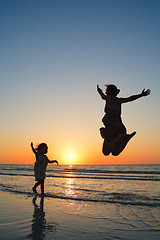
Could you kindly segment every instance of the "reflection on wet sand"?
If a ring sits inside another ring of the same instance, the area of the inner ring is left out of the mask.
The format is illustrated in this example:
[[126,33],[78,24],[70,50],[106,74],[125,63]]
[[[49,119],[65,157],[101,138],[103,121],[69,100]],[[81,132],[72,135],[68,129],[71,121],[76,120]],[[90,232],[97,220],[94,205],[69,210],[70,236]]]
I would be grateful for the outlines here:
[[44,197],[41,197],[39,206],[36,202],[37,200],[37,196],[33,197],[32,201],[34,208],[32,223],[32,233],[26,237],[31,240],[42,240],[46,239],[46,235],[50,233],[54,234],[51,236],[54,236],[56,232],[58,225],[57,223],[51,223],[49,224],[46,222],[44,208]]

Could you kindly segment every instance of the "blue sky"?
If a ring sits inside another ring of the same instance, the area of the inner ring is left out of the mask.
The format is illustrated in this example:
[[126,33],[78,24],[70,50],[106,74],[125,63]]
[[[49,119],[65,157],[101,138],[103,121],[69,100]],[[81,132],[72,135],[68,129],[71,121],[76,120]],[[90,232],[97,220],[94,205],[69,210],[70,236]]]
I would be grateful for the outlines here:
[[109,83],[115,84],[121,89],[120,96],[124,97],[140,93],[143,88],[151,88],[152,94],[147,98],[124,106],[123,118],[129,132],[137,129],[146,136],[147,130],[152,140],[157,139],[160,133],[159,123],[160,115],[159,108],[160,70],[159,66],[160,58],[160,1],[152,0],[60,0],[33,1],[15,0],[0,0],[0,24],[1,36],[0,53],[1,100],[0,107],[2,115],[1,123],[2,139],[6,139],[5,144],[11,143],[16,135],[20,142],[26,136],[26,144],[32,137],[34,141],[46,138],[51,134],[56,138],[64,133],[73,135],[77,132],[76,138],[81,134],[88,142],[97,137],[97,129],[102,125],[101,120],[103,113],[104,104],[99,97],[96,91],[97,83],[104,89],[104,84]]

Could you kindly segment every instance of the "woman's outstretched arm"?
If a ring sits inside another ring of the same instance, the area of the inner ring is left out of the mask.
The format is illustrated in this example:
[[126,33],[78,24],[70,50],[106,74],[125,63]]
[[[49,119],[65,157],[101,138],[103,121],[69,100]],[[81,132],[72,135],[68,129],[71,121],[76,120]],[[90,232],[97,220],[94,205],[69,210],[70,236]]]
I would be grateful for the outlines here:
[[149,89],[145,90],[144,88],[143,90],[140,94],[129,96],[131,97],[125,98],[120,98],[121,102],[121,103],[125,103],[133,101],[145,96],[148,96],[151,92],[151,90]]
[[106,100],[106,96],[103,92],[102,89],[99,88],[99,85],[97,85],[97,90],[103,100]]

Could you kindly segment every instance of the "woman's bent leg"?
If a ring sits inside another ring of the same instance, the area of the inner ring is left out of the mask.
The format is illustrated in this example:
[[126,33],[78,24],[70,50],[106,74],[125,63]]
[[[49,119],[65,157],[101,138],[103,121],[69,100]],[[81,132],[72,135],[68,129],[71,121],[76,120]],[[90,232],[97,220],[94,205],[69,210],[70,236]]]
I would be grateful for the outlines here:
[[107,140],[104,140],[102,150],[103,154],[107,156],[111,153],[110,144]]
[[112,155],[117,156],[123,151],[129,141],[136,133],[137,132],[132,132],[134,133],[128,134],[119,135],[117,138],[117,143],[114,139],[114,145],[112,149]]

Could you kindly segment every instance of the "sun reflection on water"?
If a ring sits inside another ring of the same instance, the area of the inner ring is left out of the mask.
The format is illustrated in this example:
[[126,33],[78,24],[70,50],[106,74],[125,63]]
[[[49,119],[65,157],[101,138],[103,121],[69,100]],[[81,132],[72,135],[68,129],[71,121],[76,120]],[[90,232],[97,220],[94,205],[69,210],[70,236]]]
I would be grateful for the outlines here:
[[[75,196],[74,182],[75,184],[74,178],[66,178],[65,188],[65,192],[66,196],[70,197],[71,196]],[[72,175],[74,174],[69,173],[68,172],[68,177],[74,176]]]

